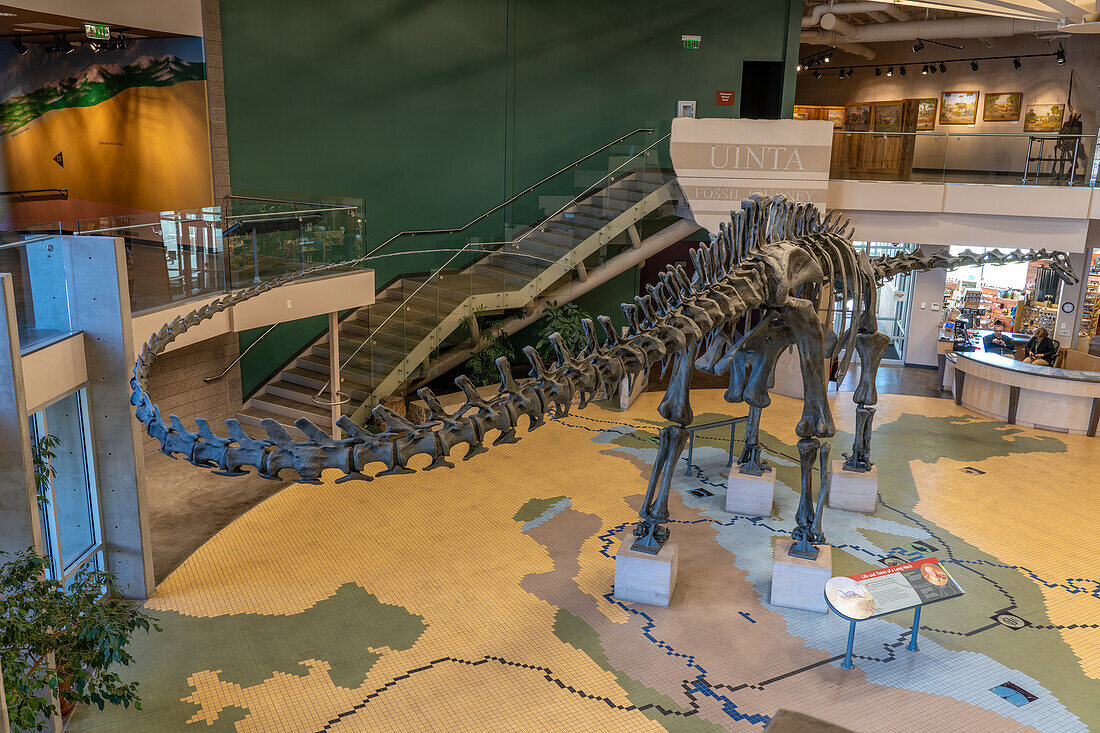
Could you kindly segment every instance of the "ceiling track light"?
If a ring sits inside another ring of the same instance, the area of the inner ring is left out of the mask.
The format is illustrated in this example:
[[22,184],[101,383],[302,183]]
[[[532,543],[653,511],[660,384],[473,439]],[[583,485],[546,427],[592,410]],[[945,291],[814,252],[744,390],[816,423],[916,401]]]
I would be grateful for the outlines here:
[[875,76],[880,76],[882,75],[882,71],[880,67],[875,67]]
[[850,78],[854,75],[854,69],[855,68],[849,67],[847,71],[847,75],[849,79]]
[[891,77],[893,74],[893,66],[889,67],[886,73],[886,76]]
[[920,52],[924,48],[924,44],[922,40],[918,38],[916,43],[912,46],[914,54]]
[[802,64],[800,63],[799,62],[796,66],[796,70],[797,72],[801,72],[803,69],[804,68]]
[[816,68],[811,75],[816,79],[820,79],[820,73]]
[[970,68],[971,66],[972,71],[978,71],[979,67],[979,65],[976,60],[975,62],[973,59],[970,63]]
[[1013,59],[1013,65],[1014,69],[1018,70],[1021,68],[1022,64],[1019,58],[1020,57],[1017,57]]
[[828,53],[826,53],[823,58],[823,62],[826,63],[830,63],[831,59],[831,55]]
[[1059,44],[1057,51],[1055,52],[1057,64],[1062,65],[1066,64],[1066,51],[1063,45]]
[[899,72],[901,76],[905,76],[907,73],[906,67],[903,65],[899,68]]
[[922,68],[922,72],[921,70],[922,75],[927,75],[928,73],[928,66],[926,63]]
[[12,38],[11,42],[14,48],[19,55],[23,55],[28,52],[28,48],[19,37],[17,37],[13,39]]
[[939,66],[939,70],[942,74],[947,72],[947,68],[945,63],[940,61]]

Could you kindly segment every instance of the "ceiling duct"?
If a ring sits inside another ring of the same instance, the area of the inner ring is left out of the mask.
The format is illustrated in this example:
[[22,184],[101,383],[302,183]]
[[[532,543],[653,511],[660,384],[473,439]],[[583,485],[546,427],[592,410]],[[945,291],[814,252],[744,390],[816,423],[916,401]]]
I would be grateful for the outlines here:
[[855,43],[871,43],[914,40],[918,37],[925,39],[955,39],[1005,37],[1038,33],[1059,30],[1056,22],[1024,20],[986,16],[974,16],[946,19],[854,26],[830,13],[821,15],[821,29],[804,30],[801,35],[801,43],[832,45]]

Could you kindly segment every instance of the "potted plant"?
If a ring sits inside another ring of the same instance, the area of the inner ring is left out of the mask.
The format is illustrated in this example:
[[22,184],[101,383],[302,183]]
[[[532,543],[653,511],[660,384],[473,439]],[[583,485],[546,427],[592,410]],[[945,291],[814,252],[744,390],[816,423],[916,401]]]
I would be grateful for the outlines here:
[[104,570],[81,569],[66,588],[45,576],[50,561],[28,548],[0,565],[0,666],[11,725],[15,731],[43,730],[56,710],[51,702],[50,691],[73,703],[95,704],[102,710],[107,703],[140,708],[136,682],[124,683],[115,670],[133,661],[126,649],[135,630],[160,630],[155,621],[115,595],[114,575]]
[[574,356],[586,347],[587,341],[581,322],[590,316],[574,302],[565,303],[559,306],[556,301],[547,301],[543,315],[536,324],[540,338],[537,348],[547,360],[554,361],[555,355],[549,340],[550,335],[556,332],[560,334],[565,345]]

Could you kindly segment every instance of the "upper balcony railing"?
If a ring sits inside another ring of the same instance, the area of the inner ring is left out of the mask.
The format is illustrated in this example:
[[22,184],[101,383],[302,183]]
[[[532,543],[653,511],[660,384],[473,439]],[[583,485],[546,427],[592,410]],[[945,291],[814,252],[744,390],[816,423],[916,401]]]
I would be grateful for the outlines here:
[[364,253],[363,200],[350,198],[289,199],[231,196],[222,205],[189,210],[152,212],[25,226],[0,231],[0,244],[14,244],[0,255],[0,271],[21,272],[27,268],[27,247],[17,244],[42,234],[120,237],[124,241],[132,312],[143,312],[198,297],[212,296],[321,264],[354,260]]
[[1096,174],[1093,164],[1097,138],[1096,134],[1064,135],[1053,133],[996,133],[912,132],[904,133],[836,131],[833,138],[830,178],[834,180],[868,180],[931,183],[966,183],[1041,186],[1097,186]]

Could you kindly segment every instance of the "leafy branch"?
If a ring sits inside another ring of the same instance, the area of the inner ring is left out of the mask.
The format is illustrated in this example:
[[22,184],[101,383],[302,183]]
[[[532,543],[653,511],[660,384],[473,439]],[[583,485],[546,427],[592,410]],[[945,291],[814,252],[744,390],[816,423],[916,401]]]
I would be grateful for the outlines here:
[[154,620],[115,595],[114,575],[104,570],[81,569],[66,588],[59,582],[44,577],[49,561],[28,548],[0,567],[0,665],[3,671],[4,690],[12,727],[19,731],[42,731],[55,711],[49,692],[73,702],[94,705],[102,709],[108,704],[141,707],[136,682],[124,683],[115,670],[133,661],[126,648],[135,630],[161,630]]

